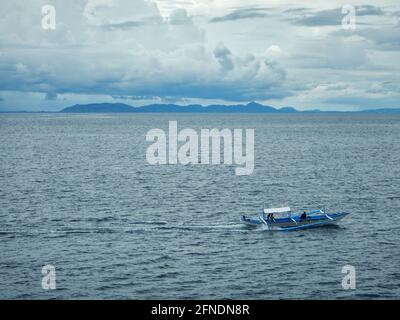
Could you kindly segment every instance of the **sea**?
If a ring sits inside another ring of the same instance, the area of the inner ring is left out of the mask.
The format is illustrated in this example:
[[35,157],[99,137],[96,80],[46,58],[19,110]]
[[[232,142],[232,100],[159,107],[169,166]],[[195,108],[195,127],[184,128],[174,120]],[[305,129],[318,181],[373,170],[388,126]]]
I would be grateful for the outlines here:
[[[0,116],[0,299],[327,299],[400,299],[400,115],[335,113],[264,114],[113,114],[9,113]],[[168,121],[177,121],[179,128],[204,129],[254,129],[254,170],[251,175],[235,176],[236,165],[177,164],[151,165],[146,159],[146,151],[151,143],[146,140],[146,133],[155,127],[168,132]],[[243,226],[239,220],[242,215],[260,214],[263,207],[290,206],[294,212],[322,208],[330,212],[343,211],[352,213],[335,226],[287,232],[271,231]],[[51,270],[56,289],[45,287],[48,279],[46,270]],[[346,287],[349,275],[348,270],[352,270],[352,288]]]

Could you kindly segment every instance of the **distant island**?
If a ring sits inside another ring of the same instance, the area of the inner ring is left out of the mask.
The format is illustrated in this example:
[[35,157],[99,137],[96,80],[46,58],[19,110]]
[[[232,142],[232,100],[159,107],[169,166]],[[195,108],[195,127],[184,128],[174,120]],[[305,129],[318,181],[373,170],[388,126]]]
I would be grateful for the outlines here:
[[219,104],[205,106],[197,104],[193,104],[184,106],[173,104],[151,104],[139,107],[134,107],[130,105],[121,103],[97,103],[81,105],[78,104],[73,106],[64,108],[59,112],[66,113],[275,113],[279,114],[298,113],[350,113],[382,113],[387,114],[396,113],[400,113],[400,108],[394,109],[389,108],[357,111],[339,112],[341,111],[322,111],[317,109],[313,110],[299,111],[292,107],[275,108],[271,106],[263,105],[255,102],[251,102],[246,104],[228,105],[217,105]]
[[332,114],[353,113],[378,114],[396,114],[400,113],[400,108],[390,108],[374,109],[355,111],[324,111],[317,109],[301,111],[289,106],[280,108],[277,108],[255,102],[251,102],[246,104],[227,105],[221,104],[214,104],[205,106],[198,104],[183,105],[171,104],[151,104],[137,107],[122,103],[103,103],[77,104],[73,106],[67,107],[59,111],[12,111],[12,108],[7,110],[0,110],[0,113],[52,113],[56,112],[65,113],[259,113],[282,114],[293,114],[316,113]]
[[197,104],[183,106],[174,104],[152,104],[139,107],[134,107],[126,104],[118,103],[104,103],[96,104],[76,105],[62,109],[60,112],[67,113],[88,113],[92,112],[97,113],[109,113],[107,112],[130,113],[295,113],[300,112],[291,107],[286,107],[278,109],[270,106],[267,106],[254,102],[246,104],[230,105],[212,105],[204,106]]

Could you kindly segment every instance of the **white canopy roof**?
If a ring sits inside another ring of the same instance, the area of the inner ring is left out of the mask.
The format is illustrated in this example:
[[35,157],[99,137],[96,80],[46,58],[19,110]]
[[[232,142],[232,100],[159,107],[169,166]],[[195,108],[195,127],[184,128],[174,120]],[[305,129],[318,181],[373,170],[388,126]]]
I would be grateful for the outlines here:
[[264,213],[266,214],[273,213],[282,213],[289,212],[291,211],[290,207],[283,207],[279,208],[270,208],[264,209]]

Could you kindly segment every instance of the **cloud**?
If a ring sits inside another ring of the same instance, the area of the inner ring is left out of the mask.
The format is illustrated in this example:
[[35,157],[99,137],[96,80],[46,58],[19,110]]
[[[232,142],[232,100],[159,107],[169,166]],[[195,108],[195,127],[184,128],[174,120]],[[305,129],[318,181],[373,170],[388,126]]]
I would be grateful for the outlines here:
[[[398,98],[394,84],[398,82],[400,52],[398,20],[398,7],[391,5],[391,0],[383,2],[368,0],[368,6],[358,6],[357,30],[346,31],[340,28],[342,16],[339,0],[333,3],[300,1],[299,7],[280,2],[272,3],[273,9],[262,8],[263,0],[248,0],[245,9],[239,0],[188,1],[114,0],[78,0],[71,2],[51,0],[57,11],[57,30],[42,30],[41,25],[41,6],[49,2],[45,0],[6,0],[0,2],[0,11],[8,13],[0,20],[1,35],[0,42],[0,94],[7,102],[7,106],[31,106],[40,110],[78,103],[123,101],[128,98],[138,105],[149,102],[184,101],[207,104],[206,100],[232,103],[251,100],[281,105],[292,105],[298,108],[318,107],[322,109],[337,106],[357,108],[363,99],[345,99],[353,97],[368,97],[378,105],[386,106]],[[0,107],[6,103],[0,100]]]
[[351,95],[330,97],[322,100],[325,103],[334,105],[357,106],[361,106],[357,109],[367,109],[390,108],[399,108],[399,103],[400,95],[393,96],[389,97],[385,97],[381,95],[375,94],[376,95],[367,94],[364,92],[358,92],[357,96],[353,94]]
[[126,29],[133,28],[143,26],[147,24],[147,22],[143,21],[124,21],[126,22],[102,25],[102,28],[105,30]]
[[240,9],[236,10],[233,12],[224,16],[219,17],[215,17],[210,20],[211,23],[223,22],[228,21],[234,21],[244,19],[264,18],[268,16],[267,11],[269,9],[257,8],[248,8],[244,9]]
[[[344,15],[342,12],[342,8],[338,8],[318,11],[314,12],[310,10],[306,10],[305,8],[299,8],[296,10],[291,10],[286,12],[295,13],[296,15],[294,18],[290,19],[293,22],[298,25],[311,27],[320,26],[337,26],[341,25]],[[364,5],[362,6],[356,6],[356,16],[360,17],[369,16],[380,16],[385,14],[382,8],[370,5]]]
[[368,5],[364,5],[360,6],[356,6],[356,14],[359,16],[374,16],[372,15],[378,16],[385,15],[385,11],[381,8],[376,6]]
[[48,100],[53,101],[57,100],[58,94],[53,92],[48,92],[46,95],[45,99]]
[[97,25],[120,24],[130,21],[136,21],[157,20],[161,21],[160,13],[156,3],[152,1],[138,0],[86,0],[85,3],[82,14],[90,24]]
[[223,71],[229,71],[233,69],[234,65],[232,61],[232,56],[231,51],[227,48],[221,43],[214,49],[214,55],[216,59],[217,59],[221,66]]
[[[394,26],[392,27],[388,27],[384,29],[378,28],[366,28],[355,30],[353,34],[355,34],[365,39],[374,43],[379,50],[400,50],[400,28]],[[346,36],[349,34],[342,31],[336,33],[339,35]]]
[[192,21],[191,17],[189,17],[186,10],[182,8],[179,8],[172,11],[169,17],[169,23],[173,25],[177,25],[190,24],[192,23]]
[[[142,0],[135,0],[135,7],[128,1],[123,0],[105,1],[82,1],[69,10],[68,17],[62,14],[66,5],[59,1],[56,8],[60,15],[56,30],[43,32],[40,27],[29,31],[31,38],[30,49],[25,46],[23,50],[16,50],[15,45],[23,45],[25,38],[19,40],[20,32],[19,23],[25,24],[23,18],[17,21],[17,32],[10,26],[4,28],[11,44],[5,46],[0,59],[0,90],[7,90],[45,93],[45,100],[54,100],[60,95],[69,93],[118,96],[160,96],[180,98],[194,98],[235,100],[260,99],[287,94],[287,90],[283,89],[286,72],[276,63],[272,64],[263,60],[263,57],[240,55],[222,45],[213,46],[206,42],[204,31],[196,25],[185,9],[172,10],[168,18],[163,18],[154,3]],[[32,1],[20,15],[30,17],[34,11],[40,10],[41,1]],[[79,21],[80,30],[75,28],[74,21]]]

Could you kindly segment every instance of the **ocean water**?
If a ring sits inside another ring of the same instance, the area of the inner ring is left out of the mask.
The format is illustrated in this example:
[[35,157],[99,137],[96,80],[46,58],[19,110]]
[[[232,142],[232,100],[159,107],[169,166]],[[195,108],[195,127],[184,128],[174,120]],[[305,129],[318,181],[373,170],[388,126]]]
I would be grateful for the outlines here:
[[[0,123],[0,298],[7,299],[322,299],[359,299],[400,298],[400,143],[400,115],[313,114],[287,115],[252,114],[133,114],[1,114]],[[235,165],[172,165],[150,166],[145,159],[146,150],[150,143],[145,141],[145,133],[152,128],[168,129],[168,120],[177,120],[179,128],[255,128],[255,170],[252,176],[234,176]],[[352,214],[341,221],[339,227],[329,227],[292,232],[272,232],[250,229],[238,223],[240,215],[260,212],[264,203],[269,206],[289,205],[300,211],[325,206],[331,210],[348,211]],[[56,268],[56,290],[43,290],[41,267],[49,264]],[[353,265],[356,271],[356,290],[343,290],[343,265]]]

